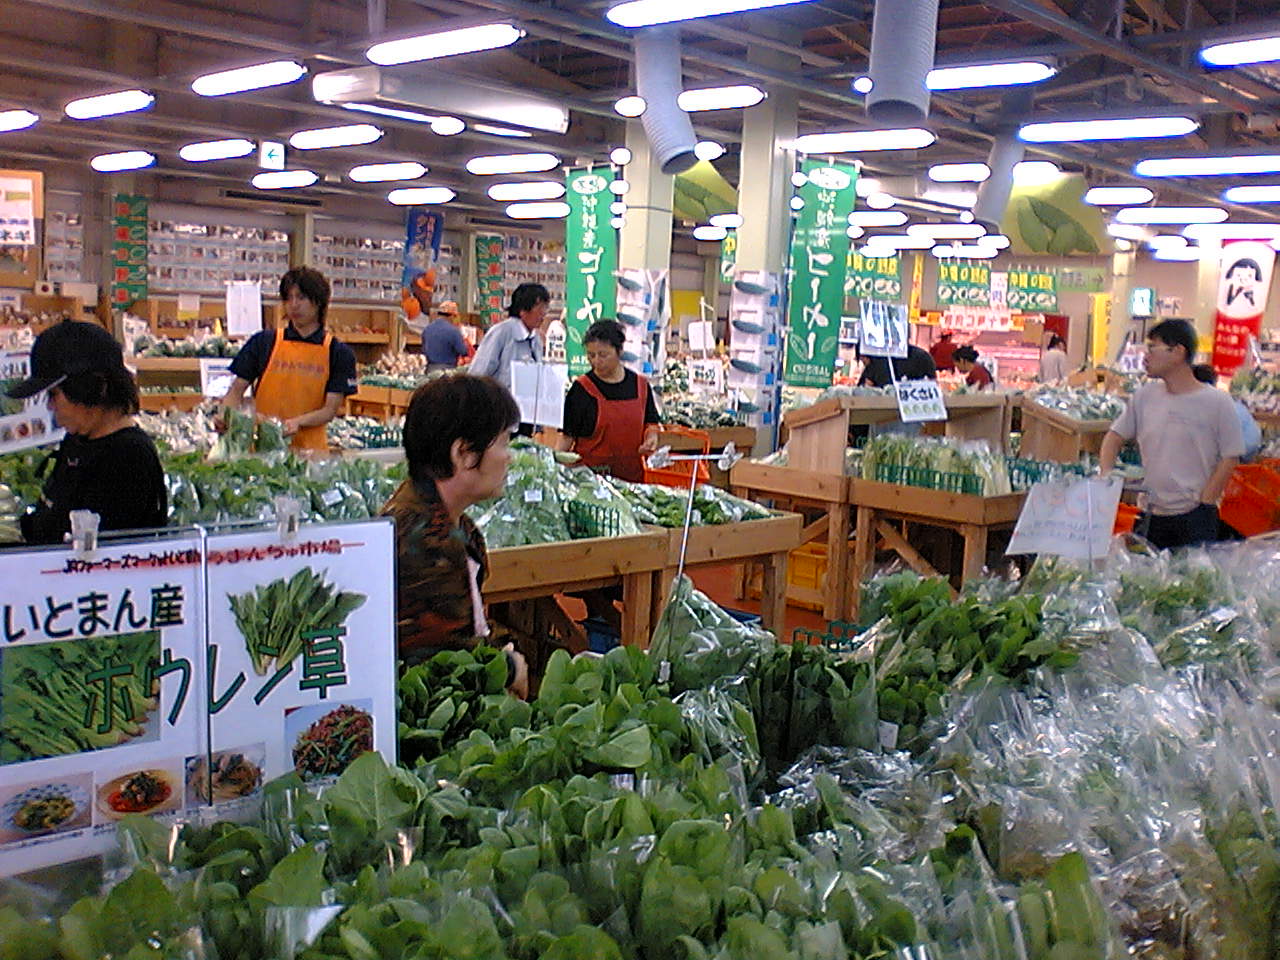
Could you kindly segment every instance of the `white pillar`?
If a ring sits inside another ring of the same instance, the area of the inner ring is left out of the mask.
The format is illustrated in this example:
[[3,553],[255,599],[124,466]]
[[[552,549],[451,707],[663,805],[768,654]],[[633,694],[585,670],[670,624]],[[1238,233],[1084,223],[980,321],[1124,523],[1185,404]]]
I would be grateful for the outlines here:
[[627,269],[669,270],[671,255],[674,179],[671,175],[663,174],[651,155],[649,144],[640,120],[632,120],[627,123],[626,146],[631,152],[631,160],[625,168],[625,178],[630,188],[624,199],[626,203],[625,221],[620,234],[619,267]]
[[[797,132],[797,96],[792,88],[771,87],[765,102],[744,111],[739,187],[738,210],[744,221],[738,231],[737,268],[782,273],[786,265],[791,220],[789,203],[793,188],[789,180],[795,168],[794,142]],[[749,62],[784,70],[794,70],[799,66],[797,58],[771,50],[750,47],[747,57]]]

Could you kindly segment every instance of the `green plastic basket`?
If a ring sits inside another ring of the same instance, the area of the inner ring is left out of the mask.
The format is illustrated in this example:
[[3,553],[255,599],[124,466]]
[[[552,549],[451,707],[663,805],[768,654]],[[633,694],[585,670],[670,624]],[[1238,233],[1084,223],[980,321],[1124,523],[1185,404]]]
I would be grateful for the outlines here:
[[619,536],[621,531],[619,511],[598,505],[571,500],[567,503],[566,518],[569,531],[572,539],[582,539]]
[[874,476],[877,482],[920,487],[964,494],[983,495],[983,479],[975,475],[950,473],[941,472],[925,468],[888,463],[877,463]]

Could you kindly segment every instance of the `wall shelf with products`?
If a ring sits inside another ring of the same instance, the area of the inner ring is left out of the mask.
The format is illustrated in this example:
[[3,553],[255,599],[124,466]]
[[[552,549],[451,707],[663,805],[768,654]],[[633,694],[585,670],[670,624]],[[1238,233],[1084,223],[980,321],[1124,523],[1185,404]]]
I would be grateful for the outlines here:
[[84,278],[84,238],[83,219],[79,212],[49,209],[46,216],[44,238],[45,260],[45,279],[54,282],[81,282]]
[[222,295],[228,282],[237,281],[259,282],[265,291],[274,290],[279,278],[289,268],[289,235],[285,230],[215,223],[212,214],[199,223],[193,219],[150,219],[148,227],[148,283],[153,290]]
[[519,284],[528,282],[539,283],[547,287],[554,309],[563,307],[565,292],[565,246],[563,241],[530,236],[518,233],[510,233],[505,236],[504,268],[507,296]]

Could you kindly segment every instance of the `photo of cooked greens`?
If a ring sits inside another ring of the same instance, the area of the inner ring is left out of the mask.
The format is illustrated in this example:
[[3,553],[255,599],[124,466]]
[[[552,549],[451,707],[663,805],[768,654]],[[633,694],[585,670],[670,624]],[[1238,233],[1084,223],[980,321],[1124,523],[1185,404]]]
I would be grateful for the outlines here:
[[0,765],[102,749],[158,738],[158,724],[149,722],[159,706],[159,681],[152,677],[151,667],[160,657],[160,632],[146,632],[8,647],[0,652]]
[[253,795],[262,785],[265,753],[265,744],[256,744],[248,747],[216,751],[211,756],[201,755],[188,758],[186,762],[186,787],[188,805],[226,802]]
[[162,767],[132,771],[115,777],[96,787],[96,805],[100,823],[117,820],[129,814],[157,814],[176,809],[180,806],[183,794],[178,788],[179,778],[176,772]]
[[291,742],[295,769],[305,781],[339,775],[360,755],[373,749],[372,701],[362,700],[332,708],[328,704],[295,709],[287,712],[285,726],[286,742]]
[[228,596],[229,604],[256,673],[261,676],[284,668],[303,652],[305,633],[342,626],[349,614],[364,604],[366,597],[362,594],[342,591],[310,568],[304,566],[291,579],[279,578],[248,593]]
[[0,789],[0,843],[8,843],[33,837],[85,827],[90,824],[90,774],[65,775],[51,780],[19,784],[7,789]]

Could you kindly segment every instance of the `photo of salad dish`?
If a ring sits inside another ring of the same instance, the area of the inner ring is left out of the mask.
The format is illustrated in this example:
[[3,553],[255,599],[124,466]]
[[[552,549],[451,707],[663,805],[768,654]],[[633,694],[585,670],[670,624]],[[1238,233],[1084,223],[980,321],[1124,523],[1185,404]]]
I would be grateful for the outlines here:
[[69,782],[55,782],[26,788],[9,798],[0,809],[0,841],[28,837],[87,825],[88,793],[83,786]]
[[164,769],[147,769],[117,777],[96,789],[98,810],[109,819],[118,819],[128,814],[152,814],[175,808],[180,797],[175,789],[174,775]]
[[204,755],[188,758],[186,766],[186,784],[189,803],[216,803],[238,799],[253,794],[262,784],[265,747],[260,744],[255,746],[214,752],[211,759]]
[[[292,751],[293,761],[299,775],[308,780],[340,774],[360,755],[373,749],[373,720],[368,710],[345,704],[326,713],[297,735]],[[293,720],[293,714],[286,720]]]

